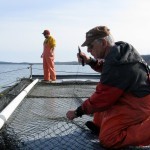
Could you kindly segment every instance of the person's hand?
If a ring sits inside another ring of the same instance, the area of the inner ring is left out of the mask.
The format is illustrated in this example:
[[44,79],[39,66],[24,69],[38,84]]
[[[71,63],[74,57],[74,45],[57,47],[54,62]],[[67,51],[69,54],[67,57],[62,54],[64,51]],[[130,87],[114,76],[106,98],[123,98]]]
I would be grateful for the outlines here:
[[82,62],[82,57],[84,61],[86,63],[88,63],[90,61],[90,57],[86,56],[86,54],[82,52],[80,53],[81,54],[77,53],[78,62]]
[[66,113],[66,117],[70,120],[74,120],[72,119],[76,118],[78,117],[75,115],[75,110],[71,110]]

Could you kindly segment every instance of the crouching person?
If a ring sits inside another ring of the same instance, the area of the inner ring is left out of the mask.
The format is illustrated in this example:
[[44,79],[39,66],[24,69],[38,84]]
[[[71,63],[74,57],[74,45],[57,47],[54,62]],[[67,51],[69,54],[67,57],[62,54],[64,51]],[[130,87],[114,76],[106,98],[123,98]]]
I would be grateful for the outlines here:
[[86,34],[86,39],[82,46],[87,46],[87,52],[90,52],[94,58],[89,57],[83,52],[77,55],[80,62],[82,57],[85,63],[89,65],[96,71],[101,73],[101,77],[100,81],[97,86],[95,92],[86,100],[82,104],[82,105],[75,110],[69,110],[66,115],[69,120],[73,120],[73,119],[83,115],[95,114],[94,115],[93,121],[87,121],[86,123],[87,127],[91,129],[94,133],[98,134],[100,142],[104,147],[114,149],[130,146],[142,146],[150,145],[150,129],[149,131],[150,123],[150,82],[149,67],[136,50],[132,45],[122,41],[114,42],[111,34],[109,29],[105,26],[99,26],[89,30]]

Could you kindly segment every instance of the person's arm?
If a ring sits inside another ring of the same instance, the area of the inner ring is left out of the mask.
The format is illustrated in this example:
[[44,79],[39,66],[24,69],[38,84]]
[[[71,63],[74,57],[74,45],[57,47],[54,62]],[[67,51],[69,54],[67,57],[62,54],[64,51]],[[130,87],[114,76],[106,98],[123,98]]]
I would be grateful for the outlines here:
[[53,50],[56,46],[56,41],[51,35],[50,45]]
[[52,47],[51,50],[52,53],[54,53],[54,47]]
[[119,98],[123,93],[124,92],[123,90],[118,88],[105,85],[99,83],[96,88],[96,90],[91,96],[91,97],[84,101],[81,106],[79,106],[76,110],[72,110],[68,111],[66,115],[68,119],[73,120],[75,118],[80,117],[85,114],[92,114],[96,112],[101,112],[106,110],[110,108]]
[[43,58],[44,49],[44,45],[45,41],[44,39],[43,46],[43,51],[41,55],[41,58]]
[[54,52],[56,45],[56,41],[51,35],[50,41],[51,53],[55,53]]
[[108,65],[103,68],[103,71],[101,75],[101,80],[99,84],[97,85],[96,90],[89,98],[82,103],[81,107],[76,110],[82,112],[82,116],[84,114],[92,114],[96,112],[101,112],[106,110],[113,106],[120,98],[123,94],[124,92],[128,90],[128,89],[132,84],[134,75],[133,77],[132,73],[130,77],[126,74],[128,74],[127,70],[127,66],[117,66],[119,65],[112,66]]
[[101,74],[103,66],[104,62],[104,59],[97,59],[97,60],[93,58],[90,57],[89,61],[87,63],[91,68],[97,72],[100,72]]
[[74,118],[81,117],[84,113],[82,109],[82,106],[80,106],[75,110],[71,110],[66,113],[66,115],[69,120],[73,120]]
[[[83,61],[91,67],[91,68],[97,72],[101,72],[100,73],[102,72],[102,68],[104,61],[104,59],[97,59],[97,60],[91,57],[88,57],[85,53],[81,52],[80,51],[80,56],[78,52],[77,54],[78,62],[82,62],[82,60],[83,59],[85,60]],[[82,59],[80,58],[82,57]]]
[[104,85],[100,83],[99,83],[96,88],[96,90],[91,96],[91,97],[84,101],[82,105],[82,110],[84,113],[85,114],[92,114],[96,112],[101,112],[106,110],[113,106],[120,97],[124,92],[125,91],[116,87],[113,87],[108,85]]

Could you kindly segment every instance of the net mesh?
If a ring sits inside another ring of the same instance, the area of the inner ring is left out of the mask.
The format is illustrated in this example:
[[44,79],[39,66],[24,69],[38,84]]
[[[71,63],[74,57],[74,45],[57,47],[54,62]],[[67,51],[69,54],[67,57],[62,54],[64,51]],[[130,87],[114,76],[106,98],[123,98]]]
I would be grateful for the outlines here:
[[2,111],[12,100],[13,99],[26,87],[28,86],[31,81],[32,80],[27,79],[26,81],[26,79],[22,79],[20,82],[5,90],[0,94],[0,111]]
[[[99,142],[98,137],[90,132],[85,125],[85,121],[92,120],[92,116],[85,116],[77,118],[73,121],[69,121],[66,117],[66,112],[70,109],[76,109],[82,102],[84,100],[92,94],[95,89],[95,84],[75,83],[54,84],[50,84],[38,83],[35,87],[22,102],[8,120],[4,127],[2,129],[0,133],[0,149],[3,150],[49,150],[104,150],[104,148],[100,146]],[[9,96],[10,94],[15,92],[10,91]],[[127,149],[135,149],[131,147]],[[137,149],[144,149],[138,147]]]

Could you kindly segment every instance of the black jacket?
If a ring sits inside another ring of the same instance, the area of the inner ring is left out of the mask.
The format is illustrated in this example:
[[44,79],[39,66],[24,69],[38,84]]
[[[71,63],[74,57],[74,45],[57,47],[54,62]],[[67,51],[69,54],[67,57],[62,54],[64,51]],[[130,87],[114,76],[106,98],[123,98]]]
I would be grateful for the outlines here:
[[97,71],[101,72],[101,76],[100,81],[97,86],[95,91],[82,105],[82,106],[77,109],[78,115],[79,117],[83,114],[90,114],[99,111],[103,111],[110,108],[113,105],[125,94],[131,94],[135,97],[137,97],[137,99],[142,98],[150,94],[149,68],[145,61],[142,58],[138,53],[133,46],[127,43],[123,42],[116,42],[114,46],[112,47],[111,47],[110,51],[106,57],[105,58],[103,64],[99,63],[99,61],[97,60],[92,59],[90,63],[88,64],[96,71]]

